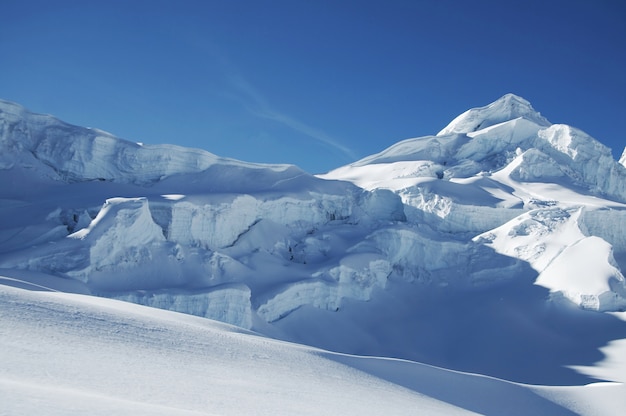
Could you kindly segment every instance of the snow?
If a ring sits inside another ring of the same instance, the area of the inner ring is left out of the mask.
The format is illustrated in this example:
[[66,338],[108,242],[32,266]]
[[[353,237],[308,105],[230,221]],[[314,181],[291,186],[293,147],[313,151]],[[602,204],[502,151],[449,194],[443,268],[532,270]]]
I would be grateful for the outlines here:
[[[119,139],[108,133],[97,129],[83,128],[70,125],[47,115],[33,114],[16,104],[0,100],[0,114],[3,119],[0,140],[5,150],[0,161],[0,168],[8,169],[16,165],[21,167],[30,168],[38,162],[50,168],[40,174],[47,177],[65,181],[109,180],[142,184],[148,184],[176,174],[201,172],[216,164],[234,166],[255,167],[255,165],[221,158],[203,150],[186,148],[170,145],[143,145]],[[264,168],[279,172],[289,168],[285,165],[268,165]]]
[[[1,337],[13,375],[0,374],[0,395],[23,398],[9,402],[30,412],[29,403],[48,403],[47,413],[84,412],[88,403],[99,403],[100,412],[189,414],[270,413],[376,413],[415,414],[416,407],[430,414],[572,414],[623,414],[623,386],[624,378],[609,369],[624,362],[626,288],[623,271],[626,266],[626,170],[601,143],[571,126],[552,125],[523,98],[508,94],[492,104],[464,112],[437,135],[409,139],[324,175],[312,176],[294,166],[253,164],[221,158],[204,151],[165,145],[137,145],[98,130],[68,125],[50,116],[33,114],[15,104],[0,101],[0,290],[4,293],[0,312],[11,317],[11,338]],[[35,340],[52,339],[46,347],[60,364],[48,363]],[[68,293],[105,297],[158,308],[164,311]],[[391,402],[373,400],[375,389],[392,392]],[[93,351],[102,351],[106,368],[99,368]],[[82,360],[94,377],[77,375]],[[298,346],[263,338],[260,334],[303,344]],[[36,366],[60,377],[48,381]],[[36,314],[52,306],[50,318]],[[221,326],[206,317],[239,327]],[[67,355],[77,356],[77,362],[69,365]],[[127,375],[142,374],[135,384]],[[112,380],[126,380],[117,387]]]
[[455,415],[483,413],[534,414],[592,414],[599,409],[617,415],[623,403],[623,384],[602,383],[576,387],[536,387],[426,366],[407,361],[337,354],[273,340],[208,320],[111,300],[60,293],[32,292],[0,286],[2,325],[0,356],[4,364],[0,373],[0,411],[10,414],[38,414],[55,415],[124,413],[129,414],[208,415],[265,414],[323,414],[362,415],[388,413],[407,416],[419,412],[436,415]]
[[[626,349],[626,339],[610,341],[607,345],[600,348],[604,358],[595,366],[575,367],[578,371],[584,372],[600,379],[623,382],[624,376],[626,373],[626,355],[623,354]],[[615,312],[609,314],[621,320],[626,322],[626,312]]]
[[583,208],[566,210],[553,207],[533,210],[493,230],[476,237],[475,241],[486,243],[500,253],[527,261],[539,274],[535,283],[562,294],[568,299],[584,308],[596,310],[618,310],[626,306],[624,278],[617,266],[613,257],[613,246],[600,237],[594,236],[586,237],[577,225],[582,222]]
[[529,102],[521,97],[509,93],[487,106],[468,110],[457,117],[447,126],[436,135],[443,136],[456,133],[470,133],[478,130],[487,128],[503,122],[519,118],[524,118],[540,126],[545,126],[550,124],[547,120],[534,110]]
[[354,254],[342,259],[339,265],[323,273],[314,274],[312,279],[302,282],[293,283],[280,288],[280,292],[266,302],[259,306],[257,312],[260,317],[271,323],[283,317],[302,306],[308,305],[323,309],[337,311],[340,307],[343,298],[355,299],[365,301],[370,300],[372,292],[376,287],[384,288],[391,271],[391,265],[387,260],[368,254]]
[[0,409],[11,414],[35,412],[42,414],[109,414],[113,411],[124,413],[159,414],[377,414],[386,411],[408,415],[420,407],[434,414],[465,414],[460,409],[396,386],[323,358],[313,349],[277,342],[216,323],[118,302],[12,290],[4,288],[2,292],[2,360]]
[[571,175],[573,180],[591,185],[591,190],[615,197],[621,201],[625,201],[626,190],[625,171],[623,166],[615,162],[610,149],[595,140],[580,130],[566,125],[553,125],[537,133],[540,139],[547,141],[550,145],[549,150],[554,149],[561,154],[551,152],[555,160],[562,163],[561,155],[566,155],[566,160],[574,165],[575,172]]
[[[626,286],[624,282],[624,277],[618,269],[612,265],[613,261],[610,244],[598,237],[593,236],[581,239],[563,249],[559,256],[544,269],[537,279],[537,283],[547,288],[561,290],[566,297],[586,308],[601,310],[613,310],[626,308],[626,301],[618,295],[626,294]],[[614,286],[617,293],[611,293]]]

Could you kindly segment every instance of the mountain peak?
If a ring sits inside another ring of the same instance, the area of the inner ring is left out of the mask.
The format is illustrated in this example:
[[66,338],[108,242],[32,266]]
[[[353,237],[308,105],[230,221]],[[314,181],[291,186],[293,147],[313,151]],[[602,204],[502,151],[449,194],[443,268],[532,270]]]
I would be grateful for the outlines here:
[[523,118],[533,122],[540,126],[549,126],[551,123],[532,107],[529,101],[512,93],[508,93],[497,100],[488,105],[483,107],[473,108],[456,117],[452,122],[437,134],[437,136],[460,133],[469,133],[504,122],[520,118]]

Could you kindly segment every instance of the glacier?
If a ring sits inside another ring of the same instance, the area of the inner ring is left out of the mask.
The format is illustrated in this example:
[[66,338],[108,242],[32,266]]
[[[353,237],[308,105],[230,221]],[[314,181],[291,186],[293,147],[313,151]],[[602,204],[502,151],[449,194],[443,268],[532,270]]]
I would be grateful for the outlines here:
[[[203,150],[167,145],[143,145],[121,139],[100,130],[70,125],[48,115],[35,114],[14,103],[0,100],[0,268],[4,284],[91,294],[215,319],[276,337],[346,352],[399,357],[528,382],[542,381],[541,359],[524,371],[511,365],[481,367],[471,351],[453,357],[432,346],[447,340],[450,335],[434,330],[432,342],[406,338],[405,332],[430,313],[447,322],[446,308],[464,310],[483,319],[504,307],[494,297],[511,298],[513,293],[525,293],[529,298],[514,304],[520,314],[539,303],[555,308],[548,317],[533,312],[531,326],[555,325],[563,319],[560,314],[573,306],[581,314],[618,313],[626,309],[626,231],[626,166],[623,155],[618,163],[607,147],[580,130],[564,124],[552,124],[521,97],[510,93],[488,105],[466,111],[436,134],[404,140],[380,152],[322,175],[311,175],[292,165],[255,164],[219,157]],[[582,380],[573,370],[557,369],[549,376],[559,380]],[[504,360],[505,351],[494,354]],[[381,324],[373,329],[372,318]]]

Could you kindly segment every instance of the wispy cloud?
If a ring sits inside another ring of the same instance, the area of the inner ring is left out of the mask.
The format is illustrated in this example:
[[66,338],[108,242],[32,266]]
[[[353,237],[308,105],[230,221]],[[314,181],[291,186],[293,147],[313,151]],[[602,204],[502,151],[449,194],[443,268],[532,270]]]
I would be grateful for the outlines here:
[[228,80],[238,94],[235,98],[239,100],[250,112],[258,117],[274,121],[292,129],[320,143],[336,150],[348,157],[351,161],[358,158],[355,152],[324,132],[316,128],[302,122],[272,107],[261,93],[255,88],[235,70],[231,66],[226,73]]
[[239,102],[251,113],[261,118],[271,120],[281,124],[297,132],[346,156],[348,160],[353,161],[359,158],[353,150],[344,145],[340,141],[320,130],[294,118],[287,114],[272,107],[263,95],[243,77],[237,66],[233,64],[224,52],[218,45],[203,37],[197,36],[193,28],[188,28],[185,39],[202,54],[206,54],[212,62],[216,63],[218,69],[233,89],[233,93],[226,93],[230,98]]

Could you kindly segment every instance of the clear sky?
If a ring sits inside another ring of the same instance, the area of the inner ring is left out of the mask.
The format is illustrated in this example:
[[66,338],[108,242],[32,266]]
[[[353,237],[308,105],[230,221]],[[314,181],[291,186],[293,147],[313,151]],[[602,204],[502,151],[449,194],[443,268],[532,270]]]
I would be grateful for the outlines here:
[[0,98],[20,103],[32,111],[52,114],[70,123],[103,129],[125,139],[153,144],[166,143],[202,148],[218,155],[254,162],[293,163],[312,173],[323,172],[377,152],[402,139],[436,133],[457,115],[472,107],[487,105],[509,91],[526,98],[550,121],[577,126],[611,148],[617,159],[626,144],[626,0],[379,0],[223,0],[146,0],[68,1],[0,0]]

